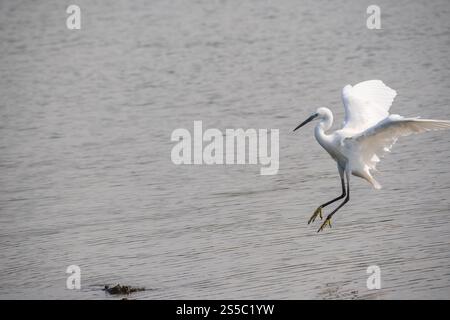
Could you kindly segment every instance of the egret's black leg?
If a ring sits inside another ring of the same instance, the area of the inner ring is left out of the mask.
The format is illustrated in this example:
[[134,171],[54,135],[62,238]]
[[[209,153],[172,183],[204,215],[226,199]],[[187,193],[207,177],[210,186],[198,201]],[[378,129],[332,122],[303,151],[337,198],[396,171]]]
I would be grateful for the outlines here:
[[346,189],[344,177],[345,176],[341,175],[342,193],[340,196],[323,204],[319,206],[309,220],[308,223],[309,225],[312,221],[313,223],[317,217],[318,214],[322,220],[322,209],[327,206],[339,200],[344,198],[346,195]]
[[334,214],[347,203],[350,199],[350,186],[349,179],[347,179],[347,189],[346,196],[343,202],[333,211],[328,215],[324,222],[321,226],[317,232],[318,232],[322,231],[325,226],[328,225],[329,225],[331,229],[331,219]]

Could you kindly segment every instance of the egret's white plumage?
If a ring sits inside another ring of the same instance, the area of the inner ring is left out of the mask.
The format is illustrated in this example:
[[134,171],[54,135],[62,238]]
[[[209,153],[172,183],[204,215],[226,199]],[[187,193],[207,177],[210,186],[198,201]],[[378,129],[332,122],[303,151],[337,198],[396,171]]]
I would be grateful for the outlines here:
[[[385,154],[389,152],[399,137],[410,135],[414,133],[419,133],[431,130],[450,129],[450,122],[446,121],[432,120],[416,118],[407,118],[397,115],[390,115],[375,125],[354,136],[345,138],[344,142],[354,154],[357,157],[353,164],[358,169],[358,163],[364,167],[364,172],[376,169],[376,165]],[[382,187],[369,175],[369,181],[373,184],[375,188],[379,189]],[[358,158],[358,152],[360,156]]]
[[[372,173],[376,168],[377,164],[384,155],[389,152],[399,137],[432,130],[450,129],[450,121],[415,118],[407,118],[397,115],[390,114],[389,110],[397,94],[395,90],[388,87],[380,80],[370,80],[359,83],[355,86],[347,85],[342,89],[342,98],[345,110],[345,118],[343,128],[329,134],[327,132],[333,124],[333,114],[328,108],[320,108],[309,118],[297,127],[294,131],[314,119],[321,120],[315,129],[315,136],[320,145],[326,150],[337,163],[343,186],[343,195],[319,207],[309,222],[314,221],[315,217],[320,214],[323,207],[347,196],[343,204],[329,215],[319,231],[328,223],[332,215],[344,204],[349,200],[349,176],[353,175],[364,179],[371,183],[378,190],[382,186],[373,178]],[[347,180],[347,190],[345,190],[344,173]]]
[[342,91],[342,98],[345,110],[345,118],[343,130],[350,132],[361,132],[377,123],[385,118],[389,115],[389,110],[397,94],[396,91],[388,87],[381,80],[370,80],[359,83],[353,87],[350,85],[345,86]]

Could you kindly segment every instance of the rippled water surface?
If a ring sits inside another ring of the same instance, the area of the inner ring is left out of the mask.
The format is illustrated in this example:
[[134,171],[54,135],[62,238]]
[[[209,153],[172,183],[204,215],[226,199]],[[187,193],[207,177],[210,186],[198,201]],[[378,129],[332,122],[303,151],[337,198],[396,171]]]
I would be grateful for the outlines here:
[[[81,8],[82,30],[66,29],[66,3],[59,1],[11,1],[0,1],[0,298],[88,299],[109,298],[101,289],[105,284],[120,283],[145,287],[149,290],[131,296],[139,299],[214,298],[334,299],[450,298],[450,132],[434,132],[402,139],[379,167],[377,178],[384,188],[376,192],[364,181],[353,177],[351,202],[334,216],[333,229],[317,234],[318,224],[309,227],[306,222],[318,204],[339,195],[340,185],[335,164],[314,140],[312,125],[293,135],[292,129],[320,105],[334,110],[337,129],[344,115],[339,92],[345,84],[380,78],[399,92],[391,111],[404,115],[450,119],[450,3],[446,1],[376,1],[381,8],[382,30],[366,29],[367,3],[363,1],[120,1],[75,1]],[[204,128],[278,128],[280,132],[280,170],[276,176],[260,176],[258,166],[175,166],[170,160],[172,130],[179,128],[193,129],[193,120],[202,120]],[[66,290],[66,268],[73,263],[82,267],[81,291]],[[366,267],[378,264],[382,273],[382,290],[370,291],[366,288]]]

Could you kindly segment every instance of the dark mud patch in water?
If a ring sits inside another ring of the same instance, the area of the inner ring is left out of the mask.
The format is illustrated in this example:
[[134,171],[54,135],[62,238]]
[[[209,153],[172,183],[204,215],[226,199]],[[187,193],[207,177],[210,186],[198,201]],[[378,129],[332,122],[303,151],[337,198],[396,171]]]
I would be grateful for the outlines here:
[[103,289],[106,292],[111,295],[127,295],[138,292],[146,291],[146,288],[142,287],[136,287],[125,285],[116,284],[115,286],[105,285]]

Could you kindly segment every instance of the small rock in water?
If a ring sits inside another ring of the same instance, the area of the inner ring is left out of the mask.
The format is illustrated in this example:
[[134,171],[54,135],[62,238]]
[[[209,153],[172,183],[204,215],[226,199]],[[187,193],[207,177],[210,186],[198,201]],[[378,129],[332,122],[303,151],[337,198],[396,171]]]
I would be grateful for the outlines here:
[[125,294],[129,294],[140,291],[145,291],[145,288],[141,287],[135,287],[124,285],[116,284],[118,285],[113,286],[105,285],[104,290],[105,291],[110,294],[115,295]]

